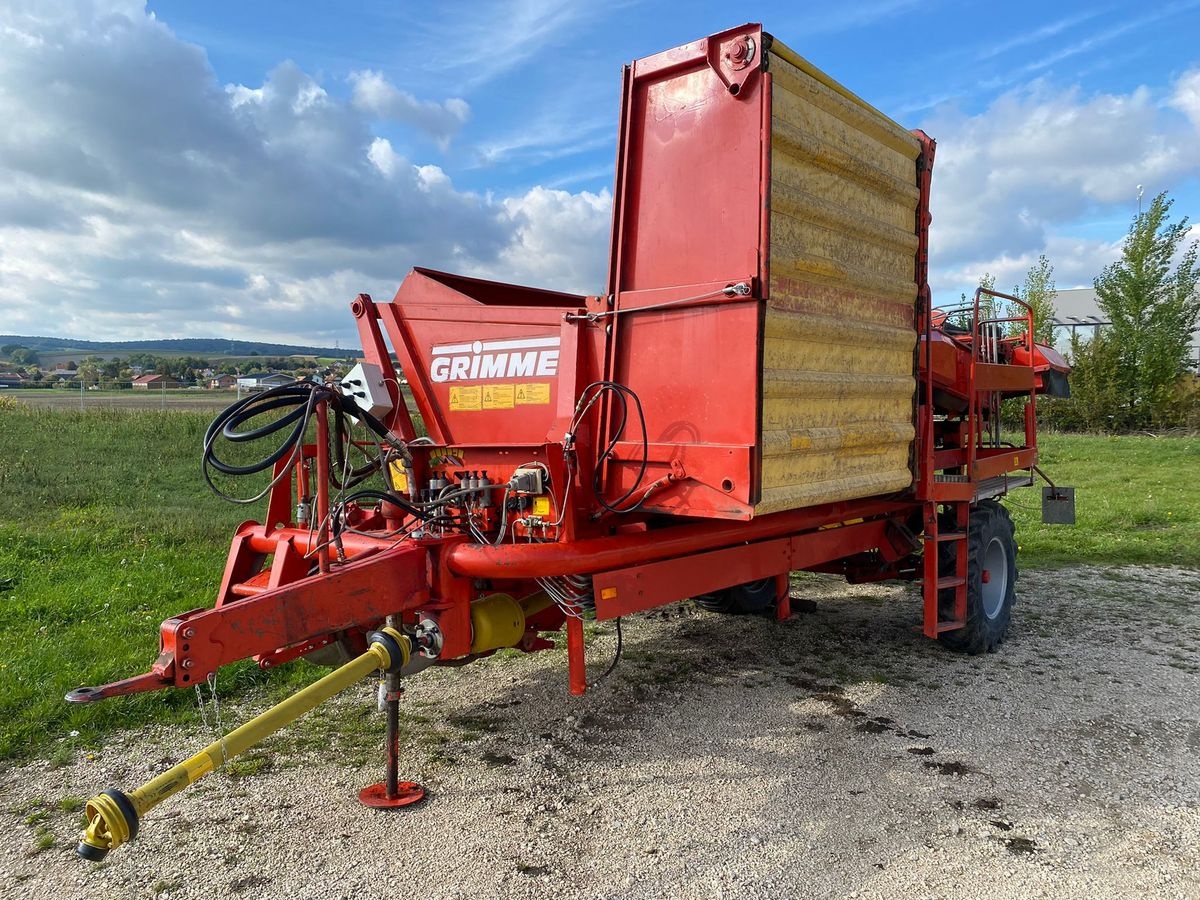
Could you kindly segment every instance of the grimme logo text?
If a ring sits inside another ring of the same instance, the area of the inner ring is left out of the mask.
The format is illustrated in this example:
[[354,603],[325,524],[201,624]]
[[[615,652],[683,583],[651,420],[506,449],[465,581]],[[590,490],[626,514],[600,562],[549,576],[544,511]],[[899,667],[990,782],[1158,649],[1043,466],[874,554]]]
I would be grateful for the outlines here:
[[433,347],[430,368],[430,378],[435,382],[463,381],[522,377],[552,377],[557,375],[560,340],[558,336],[520,339],[485,341]]

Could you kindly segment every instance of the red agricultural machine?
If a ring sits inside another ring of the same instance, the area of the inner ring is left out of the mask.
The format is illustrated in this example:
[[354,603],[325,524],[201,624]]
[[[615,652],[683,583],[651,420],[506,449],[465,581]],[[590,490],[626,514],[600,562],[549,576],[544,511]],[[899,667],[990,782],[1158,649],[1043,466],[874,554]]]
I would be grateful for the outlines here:
[[[1012,522],[995,498],[1032,480],[1037,465],[1036,396],[1065,392],[1067,367],[1053,351],[1034,342],[1032,311],[1018,299],[980,290],[966,309],[934,311],[927,282],[929,203],[935,141],[903,129],[753,24],[639,60],[624,70],[607,292],[581,297],[415,268],[389,303],[359,295],[351,304],[367,359],[337,384],[296,382],[238,401],[213,422],[203,445],[206,470],[234,476],[271,471],[264,521],[237,529],[214,607],[185,612],[162,623],[160,656],[147,674],[68,695],[74,702],[204,682],[226,664],[253,657],[264,669],[300,657],[342,665],[315,684],[135,791],[107,790],[91,800],[79,853],[92,861],[135,836],[142,813],[338,691],[379,669],[387,674],[388,780],[363,793],[372,806],[400,806],[420,793],[396,778],[396,726],[400,679],[433,665],[459,665],[508,647],[537,652],[565,629],[570,692],[586,691],[583,620],[620,617],[690,598],[713,612],[789,615],[789,571],[838,572],[854,582],[896,579],[922,582],[925,635],[956,651],[993,651],[1009,629],[1017,573]],[[235,465],[227,449],[258,442],[275,447],[265,458]],[[1004,403],[1023,408],[1018,437],[1008,443],[999,428]],[[1045,505],[1071,516],[1071,495],[1050,486]]]

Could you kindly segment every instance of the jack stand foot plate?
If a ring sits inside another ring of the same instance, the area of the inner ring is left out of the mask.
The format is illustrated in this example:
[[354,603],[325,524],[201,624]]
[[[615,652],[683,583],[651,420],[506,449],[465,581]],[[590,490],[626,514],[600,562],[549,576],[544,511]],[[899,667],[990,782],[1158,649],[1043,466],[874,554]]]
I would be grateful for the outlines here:
[[388,799],[385,783],[379,783],[366,787],[359,792],[359,800],[364,805],[373,808],[385,809],[402,807],[414,804],[422,800],[425,796],[425,790],[419,783],[404,781],[400,781],[397,785],[396,797]]

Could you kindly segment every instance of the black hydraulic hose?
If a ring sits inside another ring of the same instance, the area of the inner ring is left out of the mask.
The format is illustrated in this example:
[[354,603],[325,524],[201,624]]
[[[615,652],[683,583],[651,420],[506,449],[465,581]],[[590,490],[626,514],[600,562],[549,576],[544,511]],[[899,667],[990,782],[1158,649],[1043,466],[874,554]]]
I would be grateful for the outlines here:
[[[236,403],[218,415],[210,425],[205,435],[203,463],[206,475],[209,466],[225,474],[237,476],[254,474],[272,466],[287,455],[303,438],[314,403],[317,392],[326,390],[320,385],[303,386],[297,391],[298,385],[285,385]],[[289,406],[296,405],[297,409],[280,420],[247,432],[233,432],[238,436],[232,440],[250,440],[254,436],[266,436],[294,422],[291,432],[276,450],[263,459],[244,465],[236,465],[223,461],[216,455],[213,446],[217,434],[227,437],[226,429],[242,424],[260,413]]]
[[341,502],[343,504],[360,499],[373,499],[393,504],[399,507],[409,514],[422,519],[432,519],[437,513],[417,507],[409,501],[395,494],[383,491],[371,489],[365,489],[356,492],[344,498]]
[[[360,407],[353,399],[325,385],[306,381],[296,381],[249,396],[232,404],[216,416],[205,432],[202,461],[203,476],[210,489],[225,499],[237,502],[253,502],[230,496],[217,487],[210,474],[211,469],[230,476],[252,475],[271,468],[290,456],[295,459],[300,450],[318,402],[328,403],[333,419],[331,435],[335,465],[330,467],[329,480],[341,492],[353,487],[380,469],[383,457],[379,455],[359,467],[351,467],[347,458],[348,446],[353,442],[345,419],[352,417],[365,425],[384,442],[407,454],[406,446],[394,437],[383,422]],[[219,458],[215,448],[218,437],[233,443],[249,443],[286,430],[286,435],[273,451],[259,460],[243,464],[236,464]],[[381,492],[360,493],[358,496],[368,496],[394,503],[410,514],[428,520],[432,514],[399,497]],[[262,415],[287,409],[282,415],[256,426],[251,424]]]
[[[226,439],[233,442],[242,442],[258,440],[280,430],[303,416],[305,412],[304,405],[297,402],[296,397],[302,395],[287,395],[274,398],[268,403],[254,404],[252,408],[244,408],[236,412],[227,419],[221,429],[221,435]],[[288,407],[296,407],[292,412],[278,419],[248,431],[236,431],[237,427],[257,416],[267,412]],[[307,402],[307,391],[303,398]]]
[[[344,410],[335,408],[334,455],[336,465],[330,469],[330,481],[340,490],[345,490],[355,486],[377,471],[382,463],[382,455],[369,460],[365,465],[354,468],[349,466],[346,455],[347,446],[350,442],[346,427]],[[355,406],[350,415],[355,415],[364,421],[366,413]]]

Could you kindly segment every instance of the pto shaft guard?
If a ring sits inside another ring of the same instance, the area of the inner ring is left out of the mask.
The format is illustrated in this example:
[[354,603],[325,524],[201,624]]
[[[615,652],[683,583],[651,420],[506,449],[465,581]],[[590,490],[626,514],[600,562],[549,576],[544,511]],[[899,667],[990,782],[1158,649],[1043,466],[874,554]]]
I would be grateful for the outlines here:
[[244,724],[217,741],[128,794],[116,789],[107,789],[87,802],[86,809],[88,823],[77,848],[78,856],[99,863],[111,850],[137,837],[141,818],[147,811],[255,745],[376,670],[398,672],[411,656],[411,640],[396,629],[384,628],[370,634],[370,645],[366,652]]

